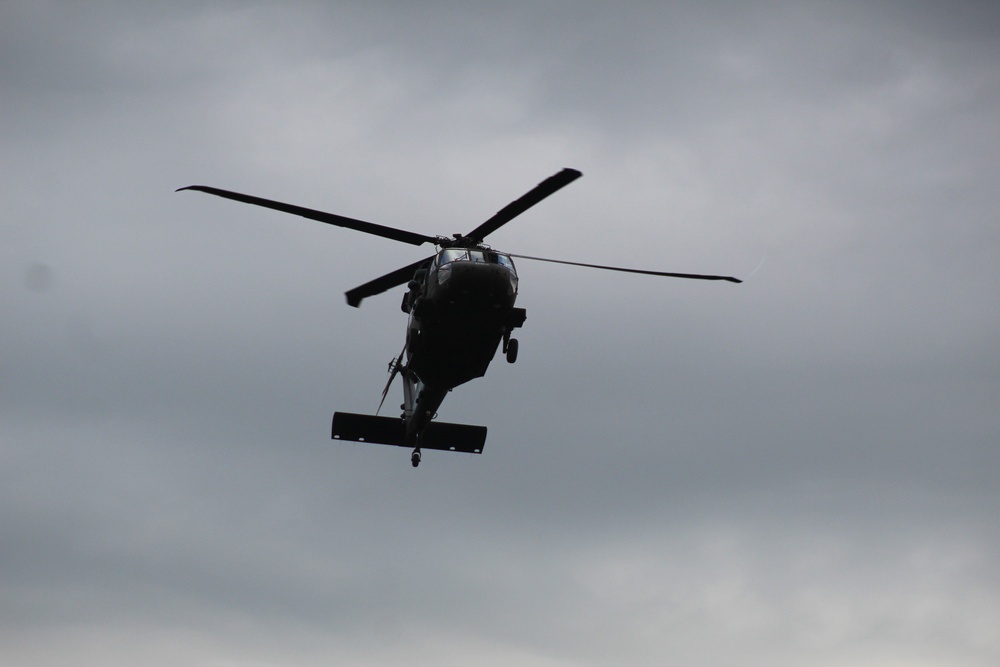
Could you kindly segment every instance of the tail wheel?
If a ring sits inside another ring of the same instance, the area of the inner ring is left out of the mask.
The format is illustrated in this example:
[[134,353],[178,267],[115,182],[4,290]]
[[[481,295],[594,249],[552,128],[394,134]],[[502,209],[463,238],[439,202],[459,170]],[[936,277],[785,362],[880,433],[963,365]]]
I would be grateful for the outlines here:
[[507,362],[512,364],[516,362],[518,351],[518,340],[513,338],[509,340],[506,351],[506,358]]

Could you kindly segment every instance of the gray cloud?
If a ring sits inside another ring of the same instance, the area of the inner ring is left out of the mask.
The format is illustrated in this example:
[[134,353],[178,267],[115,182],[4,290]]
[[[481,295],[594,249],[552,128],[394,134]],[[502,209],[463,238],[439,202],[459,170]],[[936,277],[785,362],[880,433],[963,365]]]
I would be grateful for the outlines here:
[[[1000,655],[996,470],[998,359],[996,302],[998,103],[996,11],[991,3],[815,3],[753,9],[730,3],[582,7],[573,2],[518,6],[179,3],[166,7],[31,5],[5,7],[0,25],[3,167],[0,490],[2,659],[16,664],[508,664],[867,664],[988,665]],[[355,311],[343,305],[342,291],[420,256],[385,241],[175,189],[199,181],[432,234],[465,231],[563,165],[581,168],[585,178],[490,238],[498,247],[530,254],[686,271],[756,273],[742,286],[671,283],[520,262],[521,304],[529,310],[519,359],[452,393],[441,418],[490,426],[483,457],[432,455],[414,472],[401,451],[328,441],[332,410],[374,411],[388,360],[402,345],[404,322],[391,293]]]

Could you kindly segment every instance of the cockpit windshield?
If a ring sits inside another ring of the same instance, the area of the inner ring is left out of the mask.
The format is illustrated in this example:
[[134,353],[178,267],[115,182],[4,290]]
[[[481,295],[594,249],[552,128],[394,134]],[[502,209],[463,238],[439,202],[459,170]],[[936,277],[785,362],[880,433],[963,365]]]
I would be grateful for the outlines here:
[[516,273],[513,263],[510,257],[506,255],[502,254],[496,254],[497,259],[497,263],[509,269],[512,273]]
[[439,254],[437,263],[438,267],[442,267],[452,262],[461,261],[495,264],[502,266],[508,269],[512,274],[517,275],[511,258],[507,255],[490,250],[476,249],[452,248],[448,248],[441,251]]
[[468,259],[468,251],[464,249],[449,248],[442,251],[439,255],[438,264],[441,266],[454,261],[463,261]]

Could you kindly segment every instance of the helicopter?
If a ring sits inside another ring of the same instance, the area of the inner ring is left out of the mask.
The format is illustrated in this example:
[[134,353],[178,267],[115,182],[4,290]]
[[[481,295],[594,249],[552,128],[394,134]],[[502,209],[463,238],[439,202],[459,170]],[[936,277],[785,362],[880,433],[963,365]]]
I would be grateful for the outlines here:
[[[484,243],[485,237],[583,175],[579,170],[565,168],[543,181],[466,234],[431,236],[204,185],[190,185],[177,190],[192,190],[271,209],[413,245],[433,244],[437,252],[345,292],[348,305],[358,308],[364,299],[406,284],[400,308],[409,317],[403,351],[389,363],[389,378],[375,415],[335,412],[332,424],[332,439],[412,448],[411,465],[418,467],[425,449],[482,454],[486,439],[487,427],[434,421],[442,401],[453,388],[484,375],[499,348],[511,364],[518,356],[518,340],[511,335],[526,322],[526,309],[513,306],[519,290],[514,258],[654,276],[740,283],[739,279],[730,276],[651,271],[529,256],[497,251]],[[393,381],[398,374],[404,383],[400,418],[378,416]]]

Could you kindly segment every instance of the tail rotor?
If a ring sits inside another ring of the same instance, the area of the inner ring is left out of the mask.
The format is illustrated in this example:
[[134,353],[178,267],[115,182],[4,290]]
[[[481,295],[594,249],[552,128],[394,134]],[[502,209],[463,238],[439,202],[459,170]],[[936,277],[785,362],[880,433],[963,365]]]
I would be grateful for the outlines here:
[[386,398],[392,383],[397,374],[402,370],[403,363],[403,359],[405,352],[405,345],[399,356],[391,360],[388,367],[390,375],[382,393],[381,399],[376,414],[377,416]]

